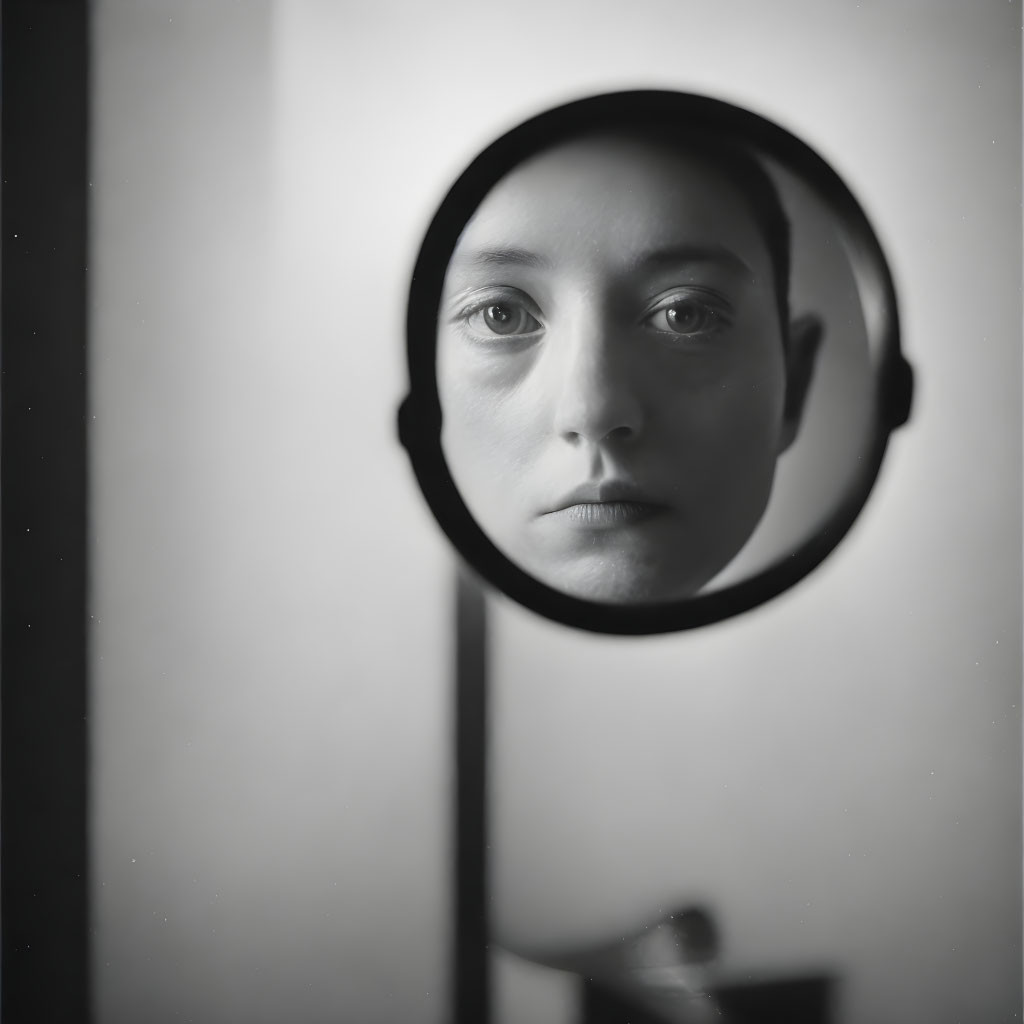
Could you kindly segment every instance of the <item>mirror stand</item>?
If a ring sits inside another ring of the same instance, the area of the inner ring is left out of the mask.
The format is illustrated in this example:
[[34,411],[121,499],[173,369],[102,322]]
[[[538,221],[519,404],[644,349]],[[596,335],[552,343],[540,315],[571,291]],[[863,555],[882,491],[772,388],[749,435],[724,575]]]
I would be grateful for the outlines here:
[[486,600],[481,586],[466,568],[458,567],[455,583],[455,660],[454,699],[455,773],[453,885],[452,999],[454,1024],[490,1024],[491,974],[488,948],[487,891],[487,657]]

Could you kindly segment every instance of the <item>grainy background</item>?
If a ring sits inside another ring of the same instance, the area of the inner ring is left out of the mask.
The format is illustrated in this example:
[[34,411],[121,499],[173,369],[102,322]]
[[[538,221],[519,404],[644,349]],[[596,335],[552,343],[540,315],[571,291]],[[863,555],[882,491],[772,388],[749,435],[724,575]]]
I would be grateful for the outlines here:
[[[855,530],[819,572],[767,608],[696,634],[640,641],[597,638],[560,629],[493,600],[495,937],[527,957],[616,934],[684,901],[710,904],[723,930],[723,975],[733,978],[830,970],[842,976],[838,1024],[1020,1020],[1021,924],[1021,12],[1020,3],[776,1],[472,4],[100,0],[95,5],[92,304],[95,972],[100,1024],[443,1021],[446,1017],[451,558],[417,493],[394,431],[394,409],[405,388],[402,343],[405,290],[421,234],[450,181],[485,142],[531,113],[590,92],[653,86],[707,92],[764,113],[812,143],[847,179],[879,231],[899,287],[905,344],[920,379],[913,421],[896,438],[876,491]],[[574,993],[567,977],[505,957],[499,977],[502,1024],[569,1024]]]

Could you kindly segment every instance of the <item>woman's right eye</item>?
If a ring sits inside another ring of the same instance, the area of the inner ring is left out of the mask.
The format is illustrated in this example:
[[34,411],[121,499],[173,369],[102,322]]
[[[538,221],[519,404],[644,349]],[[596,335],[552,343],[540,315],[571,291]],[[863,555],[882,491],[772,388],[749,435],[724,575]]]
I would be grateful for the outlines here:
[[477,334],[484,336],[515,337],[534,334],[542,329],[540,322],[520,304],[506,300],[488,303],[469,312],[465,319],[467,326]]

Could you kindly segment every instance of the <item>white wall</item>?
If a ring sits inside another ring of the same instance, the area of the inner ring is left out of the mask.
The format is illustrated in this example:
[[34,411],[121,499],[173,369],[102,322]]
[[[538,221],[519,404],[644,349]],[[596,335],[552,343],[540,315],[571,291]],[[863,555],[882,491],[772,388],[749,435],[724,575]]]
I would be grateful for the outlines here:
[[[897,436],[877,490],[855,531],[817,574],[768,608],[697,634],[634,641],[594,637],[557,628],[493,599],[495,924],[498,940],[530,957],[605,938],[689,899],[710,903],[723,930],[725,977],[825,970],[842,974],[841,1024],[1014,1020],[1020,1005],[1020,484],[1020,2],[657,2],[515,5],[104,0],[96,6],[93,304],[94,678],[96,973],[100,1022],[439,1021],[445,1017],[450,559],[394,438],[394,408],[403,390],[404,294],[421,234],[450,181],[483,144],[527,115],[585,93],[637,86],[688,88],[747,105],[798,133],[831,160],[862,201],[888,252],[900,294],[906,347],[921,382],[912,423]],[[571,992],[562,975],[505,965],[502,1014],[506,1024],[571,1021]]]
[[[93,838],[96,988],[99,1024],[440,1021],[446,1005],[449,559],[424,515],[394,437],[394,408],[400,388],[397,315],[389,317],[403,272],[375,290],[368,283],[388,253],[347,264],[358,234],[334,233],[331,264],[305,282],[293,272],[294,237],[278,219],[275,154],[274,12],[268,3],[107,0],[96,7],[92,317],[94,584]],[[332,304],[352,318],[337,331],[319,316]]]

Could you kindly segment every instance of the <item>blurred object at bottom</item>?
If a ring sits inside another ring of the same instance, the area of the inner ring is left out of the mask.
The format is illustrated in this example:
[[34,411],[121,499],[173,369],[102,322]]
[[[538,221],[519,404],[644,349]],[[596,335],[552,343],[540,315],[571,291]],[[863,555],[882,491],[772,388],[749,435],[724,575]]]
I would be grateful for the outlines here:
[[666,1003],[664,1012],[646,999],[642,1005],[596,983],[583,980],[580,1024],[660,1024],[713,1021],[717,1024],[834,1024],[836,1019],[832,1012],[835,978],[822,975],[764,981],[754,984],[717,987],[707,993],[702,1006],[680,1004],[677,1008]]
[[834,978],[822,972],[784,978],[751,980],[725,984],[718,970],[722,939],[709,909],[693,906],[676,910],[612,943],[567,958],[562,965],[583,978],[580,1024],[790,1024],[833,1024]]
[[722,1024],[725,1018],[711,989],[711,979],[720,944],[718,932],[710,914],[702,908],[690,907],[678,910],[612,943],[566,958],[562,966],[580,975],[586,983],[632,1011],[645,1010],[657,1024]]

